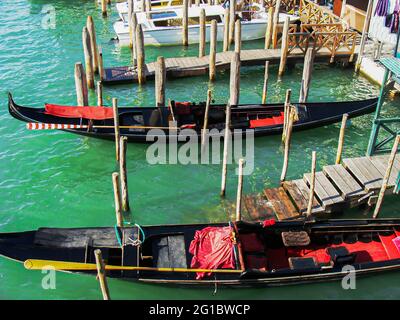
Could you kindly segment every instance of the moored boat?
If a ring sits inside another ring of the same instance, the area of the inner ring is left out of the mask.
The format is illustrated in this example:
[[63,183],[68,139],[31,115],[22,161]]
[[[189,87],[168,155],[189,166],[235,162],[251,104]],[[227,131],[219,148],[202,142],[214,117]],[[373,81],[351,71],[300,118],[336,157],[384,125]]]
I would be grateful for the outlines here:
[[[128,138],[130,142],[152,142],[158,137],[176,139],[178,135],[182,135],[183,129],[192,128],[191,133],[200,136],[204,121],[205,102],[172,102],[170,107],[118,107],[119,117],[120,133]],[[36,124],[37,129],[61,129],[73,133],[103,139],[114,140],[114,124],[112,108],[104,107],[80,107],[62,106],[46,104],[44,108],[34,108],[21,106],[15,103],[10,93],[9,96],[9,113],[16,119],[32,124]],[[303,130],[322,126],[340,121],[345,112],[351,117],[362,115],[374,111],[377,103],[376,97],[364,100],[340,102],[308,102],[304,104],[294,104],[298,120],[293,123],[293,130]],[[247,129],[253,129],[255,137],[282,133],[284,118],[284,105],[279,103],[261,105],[257,104],[231,106],[231,129],[234,135],[245,135]],[[223,136],[222,130],[225,126],[225,112],[226,106],[221,104],[212,104],[210,108],[208,124],[208,137]],[[43,126],[38,124],[53,124],[55,127]],[[175,119],[174,127],[170,127],[171,121]]]
[[179,225],[138,226],[115,228],[43,228],[33,231],[0,234],[0,255],[23,263],[27,269],[42,269],[50,266],[58,270],[90,274],[95,274],[96,270],[94,251],[100,249],[104,258],[108,277],[152,283],[163,283],[179,285],[267,286],[293,284],[341,279],[351,270],[358,276],[400,269],[400,219],[343,219],[318,221],[304,220],[282,221],[267,220],[262,222],[249,223],[245,222]]
[[[182,21],[183,11],[182,7],[175,6],[159,10],[153,10],[149,12],[136,12],[137,22],[142,25],[145,45],[177,45],[182,43]],[[206,40],[208,43],[210,36],[211,20],[217,20],[217,41],[223,41],[223,24],[225,9],[222,5],[214,5],[202,4],[199,6],[193,6],[188,9],[188,17],[189,21],[188,30],[188,38],[189,44],[194,44],[199,42],[199,34],[200,30],[199,21],[200,14],[202,7],[205,11],[206,25]],[[267,18],[264,10],[260,7],[260,11],[237,12],[237,16],[241,21],[241,36],[243,41],[260,39],[264,37],[267,23]],[[115,22],[113,26],[118,38],[120,45],[128,45],[130,39],[128,14],[124,13],[121,20]],[[296,21],[298,17],[280,13],[279,20],[283,22],[286,16],[290,16],[290,21]]]

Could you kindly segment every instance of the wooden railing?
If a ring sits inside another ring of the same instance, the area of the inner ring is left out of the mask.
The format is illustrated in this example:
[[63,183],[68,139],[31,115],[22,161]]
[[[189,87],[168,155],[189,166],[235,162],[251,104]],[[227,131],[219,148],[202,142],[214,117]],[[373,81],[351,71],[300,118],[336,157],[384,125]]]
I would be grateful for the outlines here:
[[347,25],[341,18],[337,16],[331,11],[321,6],[314,3],[309,0],[300,0],[299,11],[300,19],[302,23],[309,24],[338,24],[336,23],[344,24],[347,28]]
[[[295,9],[295,7],[298,2],[298,0],[281,0],[280,7],[283,10],[287,12],[288,12]],[[263,2],[267,12],[270,7],[275,8],[277,0],[264,0]]]
[[310,33],[306,32],[290,33],[288,34],[287,49],[287,55],[293,54],[299,50],[304,54],[311,45],[316,53],[320,51],[325,51],[330,54],[330,63],[334,61],[336,55],[349,55],[349,62],[353,62],[358,32],[348,32],[344,31],[342,32],[316,32]]

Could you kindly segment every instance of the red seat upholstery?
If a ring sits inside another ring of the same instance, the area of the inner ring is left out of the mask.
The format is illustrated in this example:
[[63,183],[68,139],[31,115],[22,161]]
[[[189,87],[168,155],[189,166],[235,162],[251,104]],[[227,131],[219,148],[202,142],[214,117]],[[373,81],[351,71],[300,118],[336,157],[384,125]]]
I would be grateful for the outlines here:
[[261,271],[266,271],[267,269],[267,259],[265,256],[259,255],[255,255],[249,254],[251,255],[246,255],[246,261],[245,259],[246,268],[251,269],[257,269]]
[[393,234],[389,235],[379,235],[379,237],[382,243],[389,258],[390,259],[396,259],[400,258],[400,253],[396,246],[393,242],[392,240],[397,237]]
[[239,237],[242,247],[243,252],[247,253],[250,252],[264,252],[265,249],[264,244],[257,234],[255,233],[252,233],[248,234],[240,234]]

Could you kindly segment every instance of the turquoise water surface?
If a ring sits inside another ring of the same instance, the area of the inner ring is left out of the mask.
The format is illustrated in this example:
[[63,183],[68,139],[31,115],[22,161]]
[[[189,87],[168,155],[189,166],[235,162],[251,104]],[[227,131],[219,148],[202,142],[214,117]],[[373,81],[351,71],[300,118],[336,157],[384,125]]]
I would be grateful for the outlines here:
[[[131,59],[129,49],[117,47],[110,39],[115,36],[111,25],[117,18],[114,6],[112,15],[102,20],[100,9],[95,7],[95,1],[71,0],[0,0],[0,163],[0,232],[31,230],[42,226],[60,227],[113,226],[115,222],[111,174],[116,168],[114,143],[53,131],[27,132],[24,124],[12,118],[7,112],[7,92],[12,91],[17,104],[40,107],[46,102],[70,105],[76,104],[73,70],[75,62],[83,60],[81,34],[87,15],[92,15],[95,22],[98,42],[103,48],[105,66],[127,65]],[[219,196],[221,165],[149,165],[145,158],[146,146],[130,144],[128,148],[127,163],[130,196],[133,219],[140,224],[188,223],[226,221],[228,217]],[[343,290],[339,282],[264,289],[219,289],[216,295],[212,295],[214,288],[203,289],[193,288],[188,289],[130,283],[119,280],[110,280],[109,284],[112,298],[117,299],[235,299],[239,298],[262,299],[312,299],[386,299],[399,297],[400,274],[393,273],[357,280],[357,290]],[[27,271],[18,263],[0,258],[0,299],[101,299],[101,294],[95,277],[57,273],[56,290],[42,290],[41,283],[43,275],[38,271]],[[316,65],[314,69],[309,101],[338,101],[360,99],[375,96],[379,90],[365,79],[354,74],[353,70]],[[340,124],[293,134],[290,166],[287,178],[299,178],[310,166],[312,149],[317,151],[319,168],[334,161]],[[279,136],[257,138],[255,145],[255,171],[244,180],[244,193],[255,192],[278,184],[282,163],[282,153]],[[167,99],[205,101],[207,88],[213,88],[216,103],[226,103],[228,95],[229,73],[218,73],[216,82],[210,85],[206,76],[167,81]],[[154,106],[154,83],[150,82],[143,87],[133,84],[104,88],[105,104],[111,106],[111,98],[118,97],[119,105]],[[345,157],[364,155],[368,141],[372,115],[367,115],[352,120],[346,132]],[[280,82],[276,81],[277,67],[271,66],[268,102],[282,101],[287,88],[293,88],[293,100],[297,99],[303,66],[299,65],[287,72]],[[258,67],[242,68],[240,103],[260,103],[264,69]],[[169,56],[197,55],[197,46],[190,46],[187,50],[180,47],[150,48],[146,50],[146,61],[154,61],[158,55]],[[43,6],[51,4],[56,10],[56,29],[42,29]],[[235,199],[237,176],[232,172],[236,165],[229,165],[227,200]],[[382,216],[398,216],[398,201],[390,197],[385,200]],[[396,114],[398,101],[394,100],[385,105],[387,115]],[[262,40],[243,44],[243,48],[262,48]],[[363,213],[355,210],[347,213],[348,217],[364,217]],[[90,102],[95,105],[95,93],[90,92]]]

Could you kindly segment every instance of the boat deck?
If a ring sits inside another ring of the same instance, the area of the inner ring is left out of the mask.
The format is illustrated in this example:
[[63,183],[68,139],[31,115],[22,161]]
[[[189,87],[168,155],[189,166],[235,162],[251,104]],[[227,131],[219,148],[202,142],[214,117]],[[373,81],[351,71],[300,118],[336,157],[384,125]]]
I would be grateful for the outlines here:
[[[209,55],[201,57],[185,57],[165,58],[166,72],[168,78],[176,78],[198,76],[208,74],[209,70]],[[240,57],[242,66],[264,65],[266,60],[273,64],[279,64],[281,56],[281,49],[250,49],[241,51]],[[136,70],[129,66],[124,66],[120,67],[112,67],[104,69],[104,75],[102,82],[104,85],[137,82],[138,78]],[[230,51],[216,53],[216,70],[229,70],[233,52]],[[291,52],[287,59],[287,63],[303,62],[304,58],[304,52],[298,48],[294,48]],[[315,55],[315,61],[325,62],[329,62],[331,57],[331,53],[328,48],[321,48]],[[145,69],[145,73],[146,79],[154,79],[156,62],[151,62],[146,64]],[[346,52],[342,53],[339,50],[335,55],[337,59],[347,59],[351,56]]]
[[[358,206],[368,201],[371,197],[376,196],[381,187],[383,178],[387,167],[389,155],[379,155],[370,157],[361,157],[344,159],[342,164],[324,166],[322,171],[316,172],[315,179],[315,193],[312,214],[319,215],[341,212],[345,209]],[[306,213],[309,197],[310,173],[305,173],[302,179],[283,182],[279,188],[269,188],[260,193],[243,196],[242,219],[249,221],[259,221],[272,218],[278,220],[295,219]],[[400,155],[396,155],[386,191],[387,195],[392,193],[395,186],[397,177],[400,170]],[[234,216],[234,211],[230,212]]]

